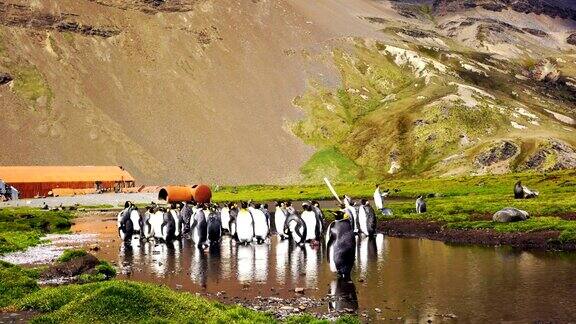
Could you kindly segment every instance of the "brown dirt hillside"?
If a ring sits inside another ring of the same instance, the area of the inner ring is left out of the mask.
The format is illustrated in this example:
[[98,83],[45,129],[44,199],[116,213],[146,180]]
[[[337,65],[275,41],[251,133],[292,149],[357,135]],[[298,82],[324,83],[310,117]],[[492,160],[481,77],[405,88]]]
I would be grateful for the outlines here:
[[0,72],[6,71],[23,81],[0,87],[0,104],[3,116],[0,121],[3,144],[0,150],[0,164],[116,164],[125,166],[142,182],[206,182],[229,183],[280,182],[297,180],[299,168],[314,151],[290,133],[286,123],[301,115],[292,105],[293,98],[302,93],[309,78],[320,78],[328,82],[337,82],[335,75],[322,61],[321,54],[329,39],[342,36],[377,34],[374,27],[356,17],[355,13],[376,10],[372,1],[338,1],[327,7],[328,1],[171,1],[156,6],[151,1],[79,0],[7,1],[0,1]]

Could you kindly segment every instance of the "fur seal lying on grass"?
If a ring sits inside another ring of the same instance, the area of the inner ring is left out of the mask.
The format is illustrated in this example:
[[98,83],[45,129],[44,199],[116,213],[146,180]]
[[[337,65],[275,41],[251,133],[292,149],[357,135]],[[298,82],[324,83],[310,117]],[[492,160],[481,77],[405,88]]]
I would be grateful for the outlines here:
[[496,212],[493,216],[493,221],[498,222],[502,222],[502,223],[522,221],[529,219],[529,214],[525,211],[517,209],[517,208],[508,207]]
[[536,191],[534,191],[525,186],[522,185],[520,180],[515,184],[514,191],[514,195],[515,199],[525,199],[534,198],[538,196],[540,194]]

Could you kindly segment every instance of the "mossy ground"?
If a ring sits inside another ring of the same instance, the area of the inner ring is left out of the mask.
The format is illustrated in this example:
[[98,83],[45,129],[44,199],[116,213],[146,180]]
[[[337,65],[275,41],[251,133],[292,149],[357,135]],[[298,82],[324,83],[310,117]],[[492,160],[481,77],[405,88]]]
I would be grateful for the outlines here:
[[[556,230],[561,232],[559,239],[563,241],[576,240],[576,221],[565,219],[576,213],[576,171],[562,171],[544,174],[532,173],[421,179],[387,180],[336,184],[335,187],[340,195],[346,194],[356,198],[366,197],[371,199],[375,183],[379,182],[382,188],[391,188],[391,196],[386,203],[394,212],[394,217],[381,217],[381,221],[401,218],[444,222],[449,228],[470,229],[484,228],[504,232],[523,232],[547,230]],[[304,186],[250,186],[234,188],[230,187],[223,188],[214,194],[214,199],[218,201],[235,201],[252,199],[256,201],[334,199],[325,185],[306,185]],[[505,207],[515,207],[527,211],[532,217],[529,221],[509,224],[494,223],[490,219],[492,214]],[[534,199],[518,200],[513,198],[513,185],[520,179],[523,184],[540,192],[540,196]],[[431,196],[427,200],[429,212],[416,215],[414,201],[418,195]]]
[[43,235],[48,233],[61,232],[68,230],[70,228],[73,215],[67,211],[47,211],[30,208],[8,208],[6,209],[0,209],[0,254],[24,249],[30,246],[39,244]]

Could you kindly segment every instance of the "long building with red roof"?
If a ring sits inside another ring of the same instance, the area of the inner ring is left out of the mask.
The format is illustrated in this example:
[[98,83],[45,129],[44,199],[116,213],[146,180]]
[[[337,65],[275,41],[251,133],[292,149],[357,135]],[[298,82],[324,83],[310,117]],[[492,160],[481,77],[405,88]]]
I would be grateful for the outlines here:
[[93,189],[96,191],[111,191],[135,186],[135,180],[128,171],[119,166],[0,166],[0,179],[18,190],[21,198],[28,198],[48,196],[54,189]]

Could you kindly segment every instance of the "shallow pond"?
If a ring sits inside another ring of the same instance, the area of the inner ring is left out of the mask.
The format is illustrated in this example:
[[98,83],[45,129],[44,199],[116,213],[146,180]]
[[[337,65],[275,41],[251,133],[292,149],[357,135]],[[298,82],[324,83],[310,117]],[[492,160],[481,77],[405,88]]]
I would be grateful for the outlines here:
[[[378,321],[385,319],[425,322],[429,319],[436,321],[487,322],[568,321],[576,318],[576,254],[572,253],[519,251],[503,247],[456,246],[423,239],[404,239],[378,236],[374,239],[358,239],[357,259],[352,282],[337,281],[330,271],[323,246],[307,246],[300,248],[272,237],[266,245],[238,246],[228,237],[224,237],[219,247],[208,251],[199,251],[186,240],[168,245],[134,240],[128,245],[121,243],[117,237],[114,219],[91,216],[77,219],[72,231],[81,237],[94,240],[81,240],[75,245],[100,247],[94,253],[99,257],[116,263],[121,270],[119,278],[164,284],[176,289],[198,293],[226,302],[254,305],[257,300],[268,298],[291,307],[298,299],[309,300],[305,307],[307,311],[329,313],[334,310],[355,311],[369,319]],[[303,294],[294,292],[298,288],[304,288]]]

